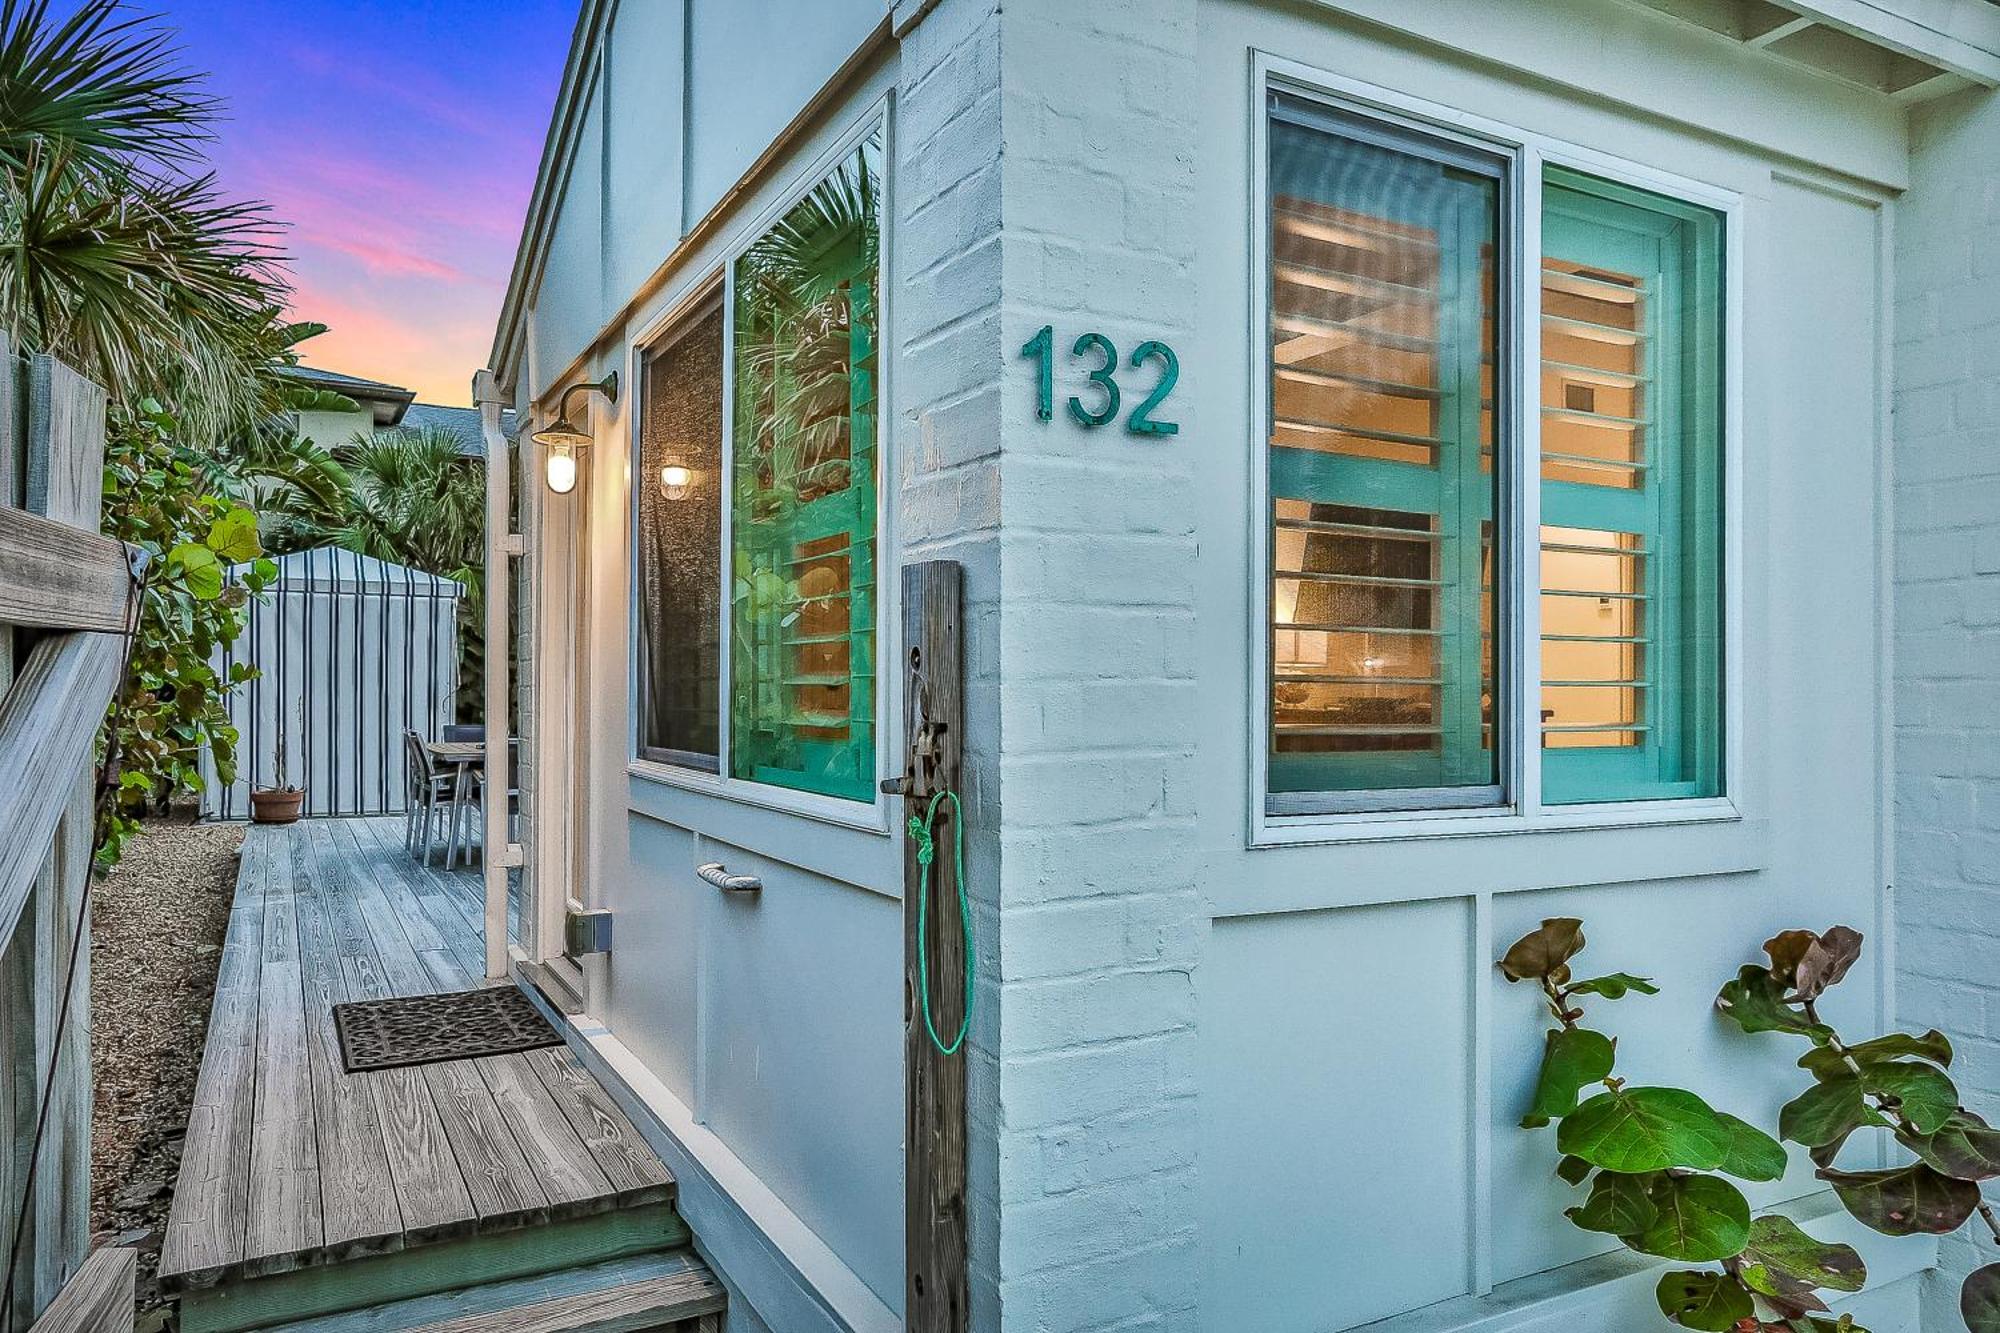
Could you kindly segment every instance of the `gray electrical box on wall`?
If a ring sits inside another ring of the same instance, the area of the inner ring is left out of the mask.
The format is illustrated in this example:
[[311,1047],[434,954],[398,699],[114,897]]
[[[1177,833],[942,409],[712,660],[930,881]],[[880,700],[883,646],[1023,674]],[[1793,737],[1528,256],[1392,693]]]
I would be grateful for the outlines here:
[[610,953],[612,946],[612,912],[600,909],[585,911],[569,911],[565,913],[564,952],[571,957]]

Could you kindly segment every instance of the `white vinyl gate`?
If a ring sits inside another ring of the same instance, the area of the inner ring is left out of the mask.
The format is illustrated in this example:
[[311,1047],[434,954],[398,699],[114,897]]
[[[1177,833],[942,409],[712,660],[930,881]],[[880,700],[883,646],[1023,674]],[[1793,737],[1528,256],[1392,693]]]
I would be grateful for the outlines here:
[[239,734],[238,781],[226,787],[216,783],[212,760],[205,762],[204,818],[247,818],[251,786],[268,787],[287,781],[305,786],[304,814],[329,815],[400,813],[406,808],[404,730],[432,738],[451,720],[458,679],[457,609],[464,586],[451,579],[333,547],[322,547],[279,558],[279,578],[247,610],[247,630],[212,663],[221,674],[243,661],[260,670],[258,677],[230,692],[228,709]]

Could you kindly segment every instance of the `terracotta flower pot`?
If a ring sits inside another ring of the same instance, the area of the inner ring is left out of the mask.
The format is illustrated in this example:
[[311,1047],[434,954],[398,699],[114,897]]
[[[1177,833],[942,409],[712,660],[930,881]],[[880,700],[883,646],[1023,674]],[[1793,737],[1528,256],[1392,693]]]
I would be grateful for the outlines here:
[[289,824],[300,818],[305,792],[300,788],[286,789],[265,789],[253,791],[250,796],[252,822],[262,824]]

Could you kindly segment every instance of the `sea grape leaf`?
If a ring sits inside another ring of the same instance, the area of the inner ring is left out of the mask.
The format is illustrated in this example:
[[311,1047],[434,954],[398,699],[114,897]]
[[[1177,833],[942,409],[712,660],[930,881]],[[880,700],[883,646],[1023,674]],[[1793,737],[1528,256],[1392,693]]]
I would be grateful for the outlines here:
[[1811,1037],[1817,1044],[1824,1044],[1832,1035],[1830,1029],[1809,1021],[1799,1007],[1784,1002],[1782,988],[1767,969],[1751,964],[1740,969],[1737,979],[1725,984],[1717,998],[1717,1007],[1737,1022],[1746,1033],[1776,1031]]
[[1941,1174],[1964,1180],[1978,1181],[2000,1176],[2000,1133],[1973,1112],[1959,1109],[1934,1133],[1926,1135],[1897,1131],[1897,1139]]
[[1605,1170],[1632,1174],[1678,1167],[1706,1170],[1719,1166],[1730,1150],[1733,1134],[1724,1121],[1695,1094],[1676,1088],[1641,1087],[1603,1093],[1586,1101],[1560,1123],[1557,1140],[1559,1151],[1584,1159]]
[[1671,1320],[1685,1328],[1713,1333],[1727,1333],[1755,1312],[1751,1298],[1739,1283],[1721,1273],[1683,1270],[1663,1274],[1655,1291],[1661,1311]]
[[1807,946],[1795,967],[1791,983],[1802,1001],[1813,1001],[1843,978],[1862,953],[1863,936],[1848,926],[1835,925]]
[[1716,1168],[1727,1174],[1750,1181],[1769,1181],[1778,1179],[1785,1173],[1787,1158],[1783,1145],[1751,1124],[1726,1113],[1716,1112],[1717,1117],[1729,1131],[1730,1139],[1723,1159]]
[[188,593],[198,601],[212,601],[219,597],[223,587],[222,568],[214,552],[201,543],[181,543],[169,552],[169,567],[181,572]]
[[1664,1175],[1655,1176],[1648,1197],[1658,1213],[1653,1223],[1642,1231],[1622,1237],[1632,1249],[1677,1261],[1696,1262],[1720,1260],[1741,1254],[1747,1242],[1750,1220],[1748,1201],[1734,1186],[1716,1176],[1700,1175]]
[[1764,943],[1764,950],[1771,961],[1769,971],[1772,977],[1788,990],[1793,985],[1798,966],[1808,950],[1818,939],[1816,933],[1809,930],[1796,929],[1781,932]]
[[1945,1035],[1934,1029],[1920,1036],[1906,1033],[1893,1033],[1846,1048],[1845,1054],[1830,1047],[1816,1047],[1800,1057],[1798,1065],[1818,1078],[1831,1078],[1850,1072],[1848,1059],[1861,1066],[1908,1057],[1918,1057],[1948,1068],[1952,1061],[1954,1051]]
[[1658,1211],[1650,1196],[1650,1189],[1658,1174],[1632,1175],[1613,1172],[1600,1172],[1593,1181],[1590,1195],[1584,1204],[1565,1210],[1566,1215],[1580,1228],[1621,1236],[1644,1232],[1658,1220]]
[[1565,989],[1570,994],[1593,994],[1608,1000],[1618,1000],[1631,991],[1651,996],[1659,993],[1659,987],[1648,979],[1621,972],[1570,983]]
[[1866,1280],[1866,1267],[1858,1252],[1848,1245],[1820,1242],[1783,1215],[1766,1215],[1752,1222],[1744,1255],[1743,1277],[1757,1291],[1783,1299],[1794,1299],[1789,1290],[1799,1286],[1850,1292],[1860,1291]]
[[1615,1042],[1602,1034],[1582,1028],[1562,1028],[1549,1031],[1534,1102],[1521,1122],[1522,1128],[1539,1128],[1571,1113],[1576,1108],[1579,1091],[1587,1085],[1598,1082],[1610,1074],[1615,1062]]
[[258,534],[256,514],[250,509],[238,506],[230,510],[211,524],[206,543],[219,559],[233,563],[249,561],[262,555],[263,551]]
[[1966,1280],[1962,1288],[1960,1302],[1961,1313],[1970,1333],[2000,1333],[2000,1263],[1993,1263],[1975,1270]]
[[1568,960],[1583,949],[1585,942],[1580,920],[1573,918],[1551,918],[1544,920],[1539,928],[1514,943],[1500,961],[1499,966],[1509,981],[1520,981],[1554,976],[1560,969],[1566,976]]
[[1881,1171],[1848,1172],[1823,1169],[1817,1174],[1831,1185],[1845,1207],[1855,1218],[1876,1231],[1889,1235],[1946,1234],[1957,1229],[1975,1210],[1981,1197],[1975,1183],[1942,1175],[1920,1161],[1904,1167]]
[[1779,1119],[1780,1137],[1810,1148],[1839,1142],[1863,1125],[1885,1125],[1889,1123],[1865,1103],[1862,1081],[1851,1076],[1815,1084],[1781,1108]]
[[1573,1186],[1580,1185],[1594,1169],[1590,1163],[1581,1158],[1572,1156],[1565,1156],[1560,1159],[1556,1168],[1556,1175],[1567,1183]]
[[1901,1116],[1921,1134],[1935,1133],[1959,1108],[1959,1093],[1950,1078],[1935,1066],[1909,1061],[1901,1061],[1864,1066],[1860,1082],[1867,1091],[1880,1097],[1893,1097],[1898,1101]]

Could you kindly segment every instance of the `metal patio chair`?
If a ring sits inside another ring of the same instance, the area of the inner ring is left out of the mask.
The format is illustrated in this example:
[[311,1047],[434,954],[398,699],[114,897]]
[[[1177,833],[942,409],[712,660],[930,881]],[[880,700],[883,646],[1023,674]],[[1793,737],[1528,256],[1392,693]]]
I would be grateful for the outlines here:
[[453,775],[438,772],[423,740],[414,730],[406,730],[404,736],[406,755],[406,852],[416,855],[418,840],[421,836],[423,864],[429,866],[435,840],[433,830],[439,801],[447,805],[447,834],[457,815],[453,807]]

